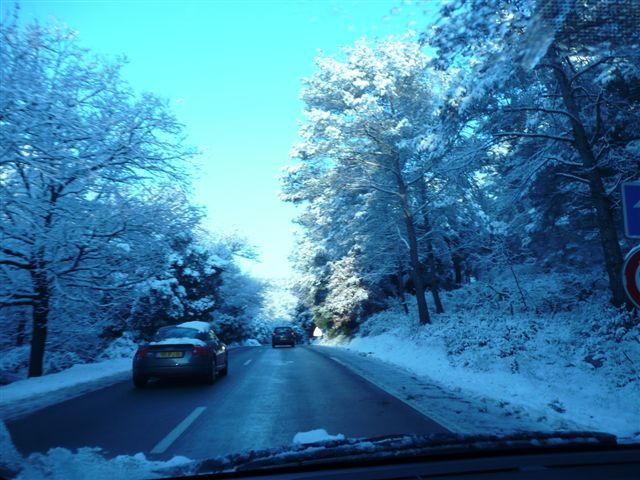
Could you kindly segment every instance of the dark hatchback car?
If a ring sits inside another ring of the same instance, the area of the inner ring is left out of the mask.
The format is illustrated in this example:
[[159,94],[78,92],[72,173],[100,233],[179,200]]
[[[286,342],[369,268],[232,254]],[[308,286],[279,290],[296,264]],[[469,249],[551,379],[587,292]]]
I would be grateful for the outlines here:
[[278,345],[288,345],[295,348],[296,340],[296,335],[294,330],[290,327],[277,327],[273,330],[272,337],[272,348],[274,348]]
[[161,328],[157,331],[153,341],[138,348],[133,361],[133,382],[136,387],[140,388],[145,386],[150,378],[173,377],[191,377],[200,379],[210,384],[214,382],[218,375],[225,376],[228,371],[228,353],[226,345],[220,341],[207,322],[194,321]]

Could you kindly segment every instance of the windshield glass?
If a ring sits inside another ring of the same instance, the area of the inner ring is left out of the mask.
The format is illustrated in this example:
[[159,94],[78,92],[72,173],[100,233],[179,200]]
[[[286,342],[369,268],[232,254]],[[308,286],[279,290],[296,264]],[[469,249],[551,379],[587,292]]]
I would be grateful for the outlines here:
[[153,339],[157,341],[173,338],[197,338],[199,333],[198,330],[187,328],[173,327],[168,328],[164,328],[158,331]]
[[611,445],[640,442],[640,0],[93,0],[21,0],[0,2],[0,426],[0,478],[54,478],[137,475],[141,478],[187,474],[195,464],[232,470],[234,461],[273,465],[301,454],[305,462],[335,453],[315,446],[319,441],[348,455],[384,457],[384,452],[437,450],[440,440],[466,458],[465,443],[487,450],[526,445],[548,448],[568,443]]

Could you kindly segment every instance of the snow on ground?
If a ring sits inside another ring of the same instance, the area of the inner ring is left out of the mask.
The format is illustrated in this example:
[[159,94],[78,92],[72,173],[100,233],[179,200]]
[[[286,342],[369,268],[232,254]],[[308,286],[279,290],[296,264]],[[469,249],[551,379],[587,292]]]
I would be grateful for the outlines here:
[[406,367],[415,374],[432,378],[446,386],[472,392],[503,402],[511,407],[540,412],[541,426],[555,427],[554,423],[550,425],[551,418],[563,417],[584,429],[607,432],[626,437],[640,434],[640,393],[637,383],[619,387],[600,376],[594,372],[574,367],[568,367],[565,361],[540,354],[520,360],[519,372],[513,372],[499,367],[492,371],[489,367],[484,371],[479,369],[452,365],[445,350],[437,344],[437,339],[419,338],[408,345],[404,339],[393,334],[386,334],[375,337],[358,338],[349,345],[351,349],[372,354],[384,360]]
[[325,429],[316,429],[309,431],[303,432],[299,432],[294,436],[293,441],[294,444],[306,444],[330,440],[342,440],[345,438],[343,434],[339,434],[333,435],[329,434]]
[[[82,357],[78,354],[71,351],[56,349],[47,350],[44,359],[43,368],[45,375],[61,372],[75,365],[95,361],[99,362],[113,359],[132,358],[137,348],[136,344],[131,333],[125,332],[119,337],[111,341],[104,350],[96,356],[93,350],[91,359]],[[0,351],[0,385],[6,385],[27,377],[30,349],[29,344]]]
[[107,360],[95,363],[76,365],[66,370],[53,374],[21,380],[0,387],[0,418],[5,419],[14,418],[59,402],[72,398],[126,379],[131,375],[131,358],[120,358]]
[[[398,308],[376,314],[362,325],[358,335],[352,339],[322,340],[324,345],[342,346],[353,352],[383,360],[411,372],[425,388],[435,383],[460,398],[474,399],[480,413],[497,405],[502,407],[506,428],[570,429],[577,428],[613,433],[623,438],[640,438],[640,327],[628,327],[628,318],[612,309],[603,301],[592,300],[570,306],[568,310],[541,307],[536,314],[533,305],[541,298],[553,305],[553,287],[562,283],[543,279],[529,284],[527,312],[511,307],[503,309],[488,294],[485,302],[478,303],[484,287],[478,284],[446,295],[445,305],[451,312],[432,316],[433,324],[420,326],[414,311],[407,315]],[[453,422],[454,427],[466,423],[475,426],[476,419],[470,417],[464,422]]]
[[51,405],[61,402],[110,385],[126,379],[130,376],[131,368],[131,362],[137,346],[130,334],[126,333],[114,340],[104,351],[99,354],[95,363],[78,364],[64,370],[39,377],[21,379],[0,387],[0,419],[5,419],[15,418]]
[[55,448],[50,450],[45,454],[32,454],[26,460],[16,480],[83,480],[89,478],[96,480],[111,480],[115,478],[124,478],[131,480],[157,478],[166,478],[166,474],[162,473],[161,470],[191,463],[190,459],[183,457],[177,456],[167,461],[156,461],[148,460],[142,452],[132,456],[122,455],[109,459],[101,454],[101,449],[84,447],[74,452],[64,448]]
[[109,459],[100,448],[79,448],[75,452],[64,448],[52,448],[46,454],[34,453],[25,458],[20,454],[12,443],[4,422],[0,421],[0,478],[14,478],[18,480],[83,480],[89,478],[93,480],[109,480],[123,478],[130,480],[157,478],[165,478],[169,475],[162,470],[185,466],[194,462],[186,457],[176,456],[167,461],[156,461],[148,460],[142,452],[132,456],[126,455],[120,455]]

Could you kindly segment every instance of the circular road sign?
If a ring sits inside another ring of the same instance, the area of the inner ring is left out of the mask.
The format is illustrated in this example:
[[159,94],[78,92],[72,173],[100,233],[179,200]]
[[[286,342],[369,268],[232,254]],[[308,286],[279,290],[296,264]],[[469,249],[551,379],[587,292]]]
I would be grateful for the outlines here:
[[630,251],[626,257],[623,267],[623,282],[626,293],[632,302],[640,309],[640,246],[637,246]]

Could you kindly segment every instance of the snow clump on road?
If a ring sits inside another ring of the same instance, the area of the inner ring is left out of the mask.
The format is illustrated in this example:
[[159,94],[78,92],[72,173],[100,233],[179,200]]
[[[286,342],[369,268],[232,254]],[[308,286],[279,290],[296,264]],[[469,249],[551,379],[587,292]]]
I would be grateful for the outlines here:
[[333,440],[342,440],[345,438],[343,434],[332,435],[328,433],[325,429],[316,429],[309,431],[303,432],[299,432],[294,436],[293,441],[294,444],[306,444],[319,442]]

